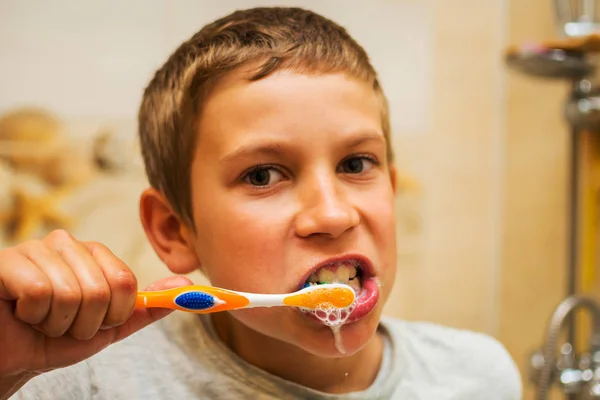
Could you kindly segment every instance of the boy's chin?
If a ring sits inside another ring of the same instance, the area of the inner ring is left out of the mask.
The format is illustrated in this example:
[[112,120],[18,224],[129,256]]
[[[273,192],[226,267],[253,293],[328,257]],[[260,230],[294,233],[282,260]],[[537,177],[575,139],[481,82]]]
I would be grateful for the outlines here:
[[304,338],[297,345],[307,352],[319,357],[326,358],[336,358],[351,357],[365,348],[375,338],[379,322],[379,313],[373,312],[368,316],[360,320],[350,324],[346,324],[333,329],[325,326],[322,326],[317,335],[313,334],[309,334],[311,338]]
[[[260,333],[263,339],[274,339],[294,346],[314,356],[325,358],[340,358],[352,356],[364,349],[375,337],[379,324],[383,306],[379,303],[369,314],[354,322],[341,325],[338,329],[329,327],[311,316],[294,309],[277,310],[273,309],[250,309],[231,312],[235,319],[252,332]],[[336,334],[338,338],[336,345]]]

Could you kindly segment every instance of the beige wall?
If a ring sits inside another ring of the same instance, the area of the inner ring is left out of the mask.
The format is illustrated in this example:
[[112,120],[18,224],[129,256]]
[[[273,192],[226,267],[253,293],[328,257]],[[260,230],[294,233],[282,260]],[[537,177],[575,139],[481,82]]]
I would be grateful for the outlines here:
[[[523,372],[527,372],[524,355],[542,344],[544,330],[554,307],[564,298],[566,289],[568,177],[568,128],[562,117],[563,107],[568,91],[567,85],[562,82],[536,80],[516,73],[511,73],[507,81],[505,194],[504,225],[502,255],[500,326],[499,337],[509,349],[521,367]],[[555,38],[551,2],[540,0],[526,2],[511,0],[507,38],[511,44],[534,40]]]
[[[415,175],[422,187],[420,195],[408,194],[399,198],[400,249],[406,239],[414,245],[414,257],[400,257],[398,279],[393,301],[388,307],[389,313],[412,319],[427,319],[454,326],[484,331],[494,335],[498,333],[498,297],[500,206],[502,183],[500,179],[503,160],[502,100],[504,73],[501,58],[504,12],[502,1],[482,2],[476,1],[434,2],[434,69],[430,109],[431,129],[421,136],[397,136],[396,141],[399,164]],[[406,213],[417,213],[418,232],[408,231],[403,225],[409,218]],[[464,20],[465,10],[474,18]]]
[[[404,195],[399,199],[400,247],[403,239],[410,242],[414,252],[406,251],[400,259],[398,281],[389,313],[412,319],[427,319],[454,326],[484,331],[498,338],[506,345],[522,372],[526,398],[532,398],[532,387],[528,383],[528,354],[541,345],[547,321],[553,309],[564,296],[565,289],[568,131],[562,117],[562,105],[568,89],[564,83],[538,80],[509,71],[503,64],[502,55],[506,45],[555,37],[552,3],[546,0],[485,2],[464,0],[435,3],[435,61],[431,110],[432,130],[419,137],[398,137],[396,142],[399,158],[422,184],[422,196]],[[409,228],[401,227],[406,222],[413,224]]]

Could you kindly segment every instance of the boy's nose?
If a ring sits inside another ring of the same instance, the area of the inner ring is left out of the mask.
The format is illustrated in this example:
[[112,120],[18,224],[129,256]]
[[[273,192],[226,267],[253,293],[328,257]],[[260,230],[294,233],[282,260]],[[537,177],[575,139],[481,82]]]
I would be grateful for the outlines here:
[[312,190],[305,191],[302,201],[302,208],[296,217],[295,224],[296,234],[301,237],[306,237],[317,235],[333,238],[337,238],[347,231],[357,226],[360,221],[360,216],[356,208],[352,206],[342,188],[336,187],[332,182],[316,182],[312,185]]

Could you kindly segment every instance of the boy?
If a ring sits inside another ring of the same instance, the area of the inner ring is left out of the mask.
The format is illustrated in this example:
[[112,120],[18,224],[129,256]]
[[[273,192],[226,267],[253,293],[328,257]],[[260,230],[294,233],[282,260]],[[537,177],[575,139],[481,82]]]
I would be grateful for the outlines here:
[[[236,12],[207,26],[179,47],[155,76],[145,91],[139,115],[140,142],[151,187],[141,195],[140,217],[152,247],[174,274],[185,274],[200,267],[214,286],[254,293],[290,293],[310,282],[345,282],[357,290],[357,304],[336,342],[330,329],[297,309],[279,307],[199,315],[177,312],[147,328],[141,329],[168,314],[165,310],[133,311],[137,286],[132,272],[100,243],[82,243],[60,230],[41,240],[26,243],[0,252],[0,394],[17,398],[104,399],[158,398],[247,399],[520,399],[519,373],[501,345],[487,336],[430,325],[381,319],[381,312],[395,279],[394,175],[386,99],[365,51],[338,25],[312,12],[293,8],[260,8]],[[155,283],[150,290],[191,284],[178,276]]]

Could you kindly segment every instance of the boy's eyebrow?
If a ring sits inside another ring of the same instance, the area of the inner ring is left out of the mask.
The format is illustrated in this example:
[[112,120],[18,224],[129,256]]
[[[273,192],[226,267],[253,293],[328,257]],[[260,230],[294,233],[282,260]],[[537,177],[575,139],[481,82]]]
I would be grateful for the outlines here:
[[366,142],[374,141],[379,142],[385,145],[387,141],[385,137],[382,133],[370,132],[364,132],[366,133],[361,133],[355,137],[350,140],[347,147],[355,147],[365,143]]
[[[220,161],[224,163],[243,156],[251,154],[272,155],[280,155],[290,149],[286,143],[271,141],[262,141],[264,142],[252,143],[240,146],[230,153],[222,157]],[[370,132],[361,132],[348,140],[344,147],[351,148],[356,147],[370,141],[378,142],[385,146],[386,142],[386,139],[382,133]]]
[[220,162],[227,162],[231,160],[245,155],[252,154],[275,155],[279,155],[284,152],[287,146],[283,144],[269,141],[270,142],[253,143],[245,145],[240,146],[230,153],[221,158]]

